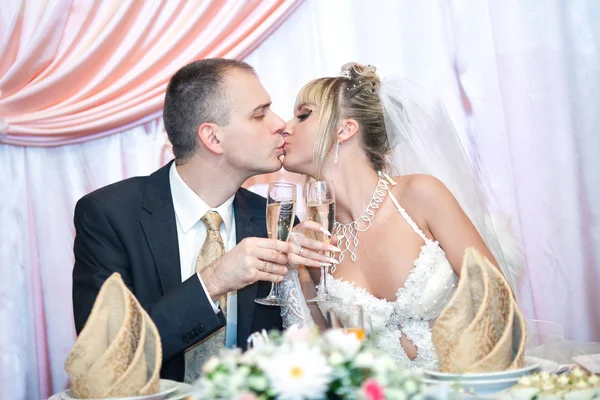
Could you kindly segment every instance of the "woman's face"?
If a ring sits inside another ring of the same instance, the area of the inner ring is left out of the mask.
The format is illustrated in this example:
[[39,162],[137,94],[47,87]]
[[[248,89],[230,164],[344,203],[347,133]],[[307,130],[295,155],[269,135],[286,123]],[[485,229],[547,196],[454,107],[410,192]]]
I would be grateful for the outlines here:
[[304,104],[300,104],[295,107],[293,120],[288,121],[286,126],[285,147],[284,145],[285,157],[283,161],[283,166],[287,171],[314,176],[313,154],[317,145],[319,110],[316,106]]

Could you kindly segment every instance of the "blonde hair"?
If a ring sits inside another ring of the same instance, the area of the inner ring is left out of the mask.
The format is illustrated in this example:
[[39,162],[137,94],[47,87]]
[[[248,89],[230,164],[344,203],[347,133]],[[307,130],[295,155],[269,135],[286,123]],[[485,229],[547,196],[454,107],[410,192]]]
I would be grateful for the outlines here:
[[387,137],[382,107],[378,93],[381,82],[374,66],[364,66],[353,62],[342,67],[344,76],[320,78],[310,82],[302,88],[297,98],[297,104],[313,105],[320,109],[320,115],[317,134],[318,140],[313,156],[313,163],[315,167],[316,179],[322,179],[322,170],[325,159],[337,140],[337,129],[339,122],[343,119],[353,119],[358,122],[362,146],[374,169],[389,171],[389,166],[385,157],[391,152]]

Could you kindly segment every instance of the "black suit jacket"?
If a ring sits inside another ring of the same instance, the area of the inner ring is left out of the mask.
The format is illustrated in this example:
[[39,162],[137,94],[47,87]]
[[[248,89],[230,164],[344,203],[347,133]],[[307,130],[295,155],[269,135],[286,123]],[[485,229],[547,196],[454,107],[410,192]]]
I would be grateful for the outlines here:
[[[163,364],[160,377],[182,381],[184,376],[184,350],[224,326],[225,320],[221,312],[215,313],[196,275],[182,282],[176,222],[169,181],[169,169],[172,162],[149,176],[130,178],[102,188],[81,198],[76,205],[74,220],[76,231],[74,246],[75,263],[73,271],[73,305],[76,330],[78,335],[83,328],[102,284],[114,272],[120,273],[124,281],[150,315],[157,327],[161,337],[163,352]],[[255,304],[254,298],[267,296],[271,283],[259,282],[238,290],[238,346],[245,348],[248,334],[261,329],[282,329],[279,307],[269,307]],[[238,242],[247,237],[266,237],[265,211],[266,203],[264,198],[241,188],[236,194],[233,204]]]

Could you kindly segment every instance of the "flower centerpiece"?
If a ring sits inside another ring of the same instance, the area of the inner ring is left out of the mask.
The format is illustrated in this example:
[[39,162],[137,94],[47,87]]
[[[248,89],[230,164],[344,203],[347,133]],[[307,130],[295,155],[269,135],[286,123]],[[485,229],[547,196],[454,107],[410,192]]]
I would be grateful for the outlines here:
[[321,335],[314,329],[292,328],[283,333],[271,332],[268,336],[265,332],[254,339],[254,347],[243,353],[238,349],[226,349],[217,357],[212,358],[203,366],[203,374],[197,383],[203,398],[218,399],[262,400],[273,399],[291,400],[310,399],[362,399],[369,400],[392,399],[417,399],[422,397],[424,387],[418,376],[412,373],[378,350],[368,340],[360,341],[356,335],[337,330],[330,330]]
[[518,384],[511,389],[511,394],[514,399],[519,400],[529,400],[533,399],[542,400],[559,400],[563,399],[574,400],[589,400],[595,398],[600,398],[600,376],[588,373],[579,368],[578,367],[566,374],[558,375],[545,372],[538,373],[520,378]]

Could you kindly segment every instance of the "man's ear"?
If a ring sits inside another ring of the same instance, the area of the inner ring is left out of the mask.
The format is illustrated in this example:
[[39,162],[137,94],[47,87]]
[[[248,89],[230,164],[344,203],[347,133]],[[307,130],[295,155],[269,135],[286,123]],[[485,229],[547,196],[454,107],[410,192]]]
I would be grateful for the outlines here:
[[353,119],[345,119],[340,122],[340,126],[338,136],[338,140],[343,143],[351,138],[358,133],[359,125],[357,121]]
[[199,126],[198,131],[198,136],[204,147],[213,153],[219,155],[223,154],[223,152],[220,140],[218,138],[221,132],[219,126],[213,123],[204,123]]

